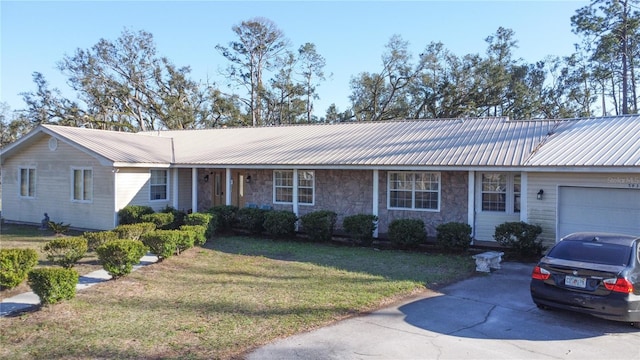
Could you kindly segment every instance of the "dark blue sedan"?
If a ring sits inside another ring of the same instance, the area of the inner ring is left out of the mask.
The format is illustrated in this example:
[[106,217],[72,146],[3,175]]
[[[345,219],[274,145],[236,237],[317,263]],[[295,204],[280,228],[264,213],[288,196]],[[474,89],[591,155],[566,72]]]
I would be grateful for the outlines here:
[[640,328],[640,236],[604,233],[572,233],[559,241],[539,262],[533,270],[530,288],[532,300],[540,308],[557,308],[580,312],[611,320],[626,322]]

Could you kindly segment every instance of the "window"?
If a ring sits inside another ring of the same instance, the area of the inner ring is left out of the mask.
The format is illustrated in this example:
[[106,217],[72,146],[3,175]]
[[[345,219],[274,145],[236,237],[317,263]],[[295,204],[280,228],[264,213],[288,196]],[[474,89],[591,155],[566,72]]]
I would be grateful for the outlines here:
[[35,172],[36,172],[35,168],[20,168],[20,196],[22,197],[35,198],[35,183],[36,177]]
[[150,200],[167,200],[167,192],[168,174],[167,170],[150,170]]
[[521,185],[521,174],[495,173],[483,173],[481,181],[481,205],[482,211],[520,213]]
[[436,172],[390,172],[388,176],[388,208],[422,210],[430,210],[439,211],[440,189],[440,173]]
[[[274,203],[292,203],[293,201],[294,182],[293,177],[294,173],[293,170],[278,170],[274,172]],[[303,204],[314,204],[314,190],[315,186],[314,179],[314,171],[300,170],[298,173],[298,181],[297,185],[298,193],[298,203]]]
[[92,176],[92,169],[80,168],[72,169],[72,193],[73,191],[72,199],[75,201],[85,201],[87,202],[92,200],[93,181]]

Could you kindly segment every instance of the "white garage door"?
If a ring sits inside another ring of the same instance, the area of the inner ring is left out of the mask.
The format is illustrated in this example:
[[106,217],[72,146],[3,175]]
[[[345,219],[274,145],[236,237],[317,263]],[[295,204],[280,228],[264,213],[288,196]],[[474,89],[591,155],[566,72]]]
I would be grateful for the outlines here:
[[602,231],[640,235],[640,190],[633,189],[590,188],[580,187],[559,187],[558,218],[558,238],[570,233],[580,231]]

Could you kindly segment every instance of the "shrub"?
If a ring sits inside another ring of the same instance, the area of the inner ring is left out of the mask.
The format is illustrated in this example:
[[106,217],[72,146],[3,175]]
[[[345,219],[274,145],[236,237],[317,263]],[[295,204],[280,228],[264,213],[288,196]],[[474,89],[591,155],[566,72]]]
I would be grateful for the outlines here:
[[426,234],[424,222],[420,219],[396,219],[391,222],[389,226],[389,237],[392,244],[401,247],[414,247],[426,241]]
[[143,215],[155,213],[151,207],[147,206],[135,205],[129,205],[118,211],[118,216],[119,224],[132,224],[137,223],[141,221]]
[[300,218],[303,230],[309,237],[310,241],[319,242],[330,241],[332,237],[337,217],[335,212],[327,210],[321,210],[313,212],[304,215]]
[[78,282],[79,276],[78,272],[74,269],[60,268],[38,268],[30,271],[28,275],[28,282],[32,290],[40,299],[42,305],[54,304],[62,300],[72,299],[76,294],[76,286]]
[[178,245],[182,238],[183,234],[178,230],[157,230],[145,234],[141,237],[141,241],[149,248],[151,252],[157,256],[160,262],[161,261],[173,255],[178,251]]
[[147,248],[140,240],[133,240],[121,239],[119,240],[112,240],[100,246],[96,249],[99,258],[103,265],[103,267],[114,279],[128,274],[132,271],[134,265],[138,263],[147,250]]
[[238,210],[236,217],[237,223],[240,228],[248,231],[253,234],[261,234],[264,230],[264,225],[265,213],[268,211],[263,209],[246,207]]
[[176,232],[178,236],[176,244],[176,254],[179,254],[188,249],[194,247],[197,235],[196,231],[189,229],[179,229],[175,230],[170,230]]
[[207,239],[206,236],[207,227],[200,225],[182,225],[179,230],[193,232],[194,245],[198,245],[200,246],[205,244]]
[[216,232],[216,228],[218,223],[217,219],[217,215],[212,213],[194,213],[188,214],[185,218],[185,225],[200,225],[206,227],[205,238],[210,240]]
[[295,224],[298,219],[294,212],[283,210],[275,210],[273,211],[269,211],[265,213],[263,226],[267,234],[274,237],[292,237],[295,233]]
[[219,205],[211,208],[207,211],[215,215],[216,225],[216,231],[225,232],[231,230],[235,222],[237,212],[239,207],[231,205]]
[[373,242],[373,234],[377,227],[377,223],[378,217],[374,215],[364,214],[355,214],[357,215],[348,216],[343,219],[343,228],[356,243],[365,246],[370,246]]
[[537,238],[542,233],[542,228],[537,225],[528,224],[522,221],[520,222],[506,222],[497,226],[494,234],[494,238],[500,245],[509,247],[516,251],[518,255],[523,257],[536,256],[541,256],[545,248]]
[[95,251],[97,247],[111,240],[115,240],[119,238],[118,234],[113,231],[101,231],[97,232],[87,232],[83,233],[82,237],[84,237],[87,241],[88,251]]
[[57,235],[62,235],[69,231],[70,225],[71,224],[65,224],[62,222],[57,222],[49,221],[48,224],[49,228]]
[[151,214],[146,214],[142,216],[141,220],[144,222],[154,223],[157,229],[167,230],[171,229],[173,223],[175,218],[173,213],[155,213]]
[[465,223],[455,222],[448,222],[437,226],[437,236],[436,241],[439,246],[445,249],[458,250],[466,251],[469,247],[472,241],[471,234],[472,230],[471,226]]
[[38,263],[38,255],[35,249],[0,249],[0,287],[10,289],[16,287],[26,279],[30,270],[34,268]]
[[185,224],[184,221],[187,214],[183,211],[174,208],[170,206],[167,206],[159,212],[164,213],[170,213],[173,215],[173,219],[172,223],[168,225],[167,229],[179,229],[179,227]]
[[113,232],[116,233],[118,238],[120,239],[139,240],[142,235],[149,232],[156,230],[156,224],[151,222],[140,222],[140,223],[120,225],[113,229]]
[[74,237],[67,237],[57,238],[46,243],[43,248],[44,251],[48,260],[65,268],[71,268],[83,257],[87,251],[88,247],[87,239],[81,236]]

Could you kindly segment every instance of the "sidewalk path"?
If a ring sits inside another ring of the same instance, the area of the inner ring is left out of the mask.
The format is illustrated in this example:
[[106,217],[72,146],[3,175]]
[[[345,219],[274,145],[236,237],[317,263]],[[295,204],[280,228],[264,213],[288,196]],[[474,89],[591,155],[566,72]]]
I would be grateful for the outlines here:
[[[0,317],[8,316],[13,313],[28,310],[31,308],[40,304],[40,299],[34,292],[27,292],[3,300],[0,304]],[[76,287],[77,291],[83,290],[99,283],[110,280],[111,276],[106,271],[102,269],[80,276]],[[158,259],[155,255],[147,254],[141,258],[140,263],[133,267],[133,271],[134,271],[144,266],[155,263]]]

